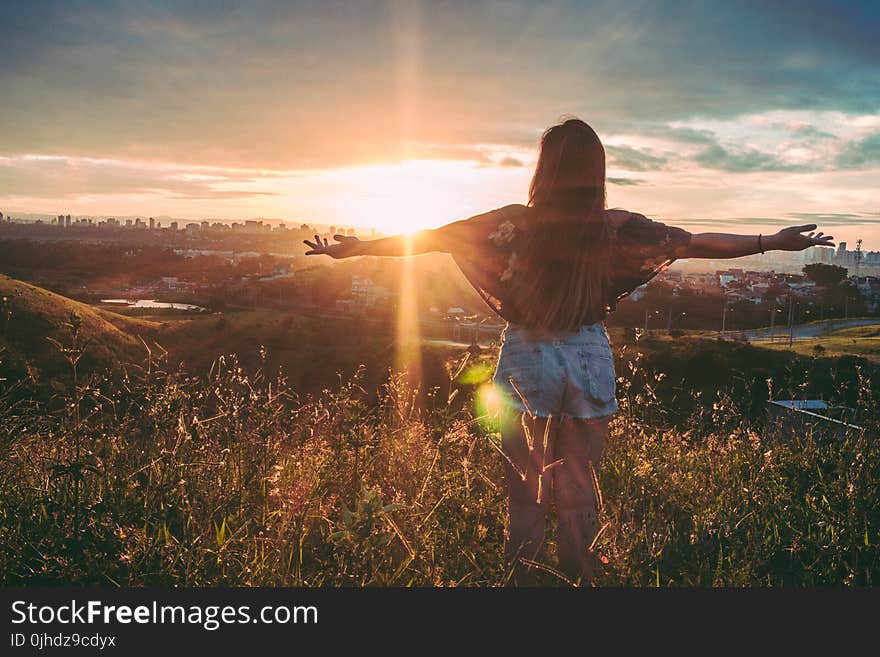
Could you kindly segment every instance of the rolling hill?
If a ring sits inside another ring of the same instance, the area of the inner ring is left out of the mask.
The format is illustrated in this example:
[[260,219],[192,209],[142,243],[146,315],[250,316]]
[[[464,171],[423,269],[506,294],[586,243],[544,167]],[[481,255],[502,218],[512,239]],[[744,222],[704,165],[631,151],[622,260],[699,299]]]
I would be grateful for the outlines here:
[[0,275],[0,377],[15,380],[26,378],[39,383],[44,383],[69,371],[69,366],[54,341],[66,347],[73,345],[73,334],[70,324],[72,315],[78,317],[80,322],[78,344],[88,343],[88,347],[80,362],[80,371],[85,372],[111,367],[113,363],[143,355],[143,346],[138,336],[148,339],[158,332],[160,325],[155,322],[126,317],[81,303],[32,285]]

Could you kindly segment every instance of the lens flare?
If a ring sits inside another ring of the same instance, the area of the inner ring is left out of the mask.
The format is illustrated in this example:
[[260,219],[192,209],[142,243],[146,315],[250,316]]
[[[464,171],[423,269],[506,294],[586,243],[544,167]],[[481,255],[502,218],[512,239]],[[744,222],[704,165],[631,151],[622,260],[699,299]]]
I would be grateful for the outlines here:
[[476,391],[473,398],[475,414],[483,428],[489,431],[496,432],[499,430],[499,416],[505,402],[502,392],[490,382],[480,386]]

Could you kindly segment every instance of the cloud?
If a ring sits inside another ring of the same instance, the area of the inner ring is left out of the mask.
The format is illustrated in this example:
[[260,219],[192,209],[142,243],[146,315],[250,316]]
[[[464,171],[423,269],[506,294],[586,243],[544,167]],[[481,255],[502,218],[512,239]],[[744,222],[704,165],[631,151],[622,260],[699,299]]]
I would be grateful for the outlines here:
[[696,162],[705,167],[733,173],[768,172],[802,172],[814,170],[814,167],[803,164],[792,164],[784,161],[774,154],[764,152],[753,148],[727,149],[716,143],[700,151],[694,158]]
[[654,171],[662,169],[668,161],[666,157],[655,155],[647,151],[638,149],[628,146],[619,146],[609,145],[605,147],[607,153],[611,156],[613,165],[624,170],[644,172],[647,171]]
[[833,227],[880,224],[880,213],[823,213],[791,212],[781,216],[759,217],[748,216],[740,217],[727,217],[714,219],[698,218],[680,218],[669,220],[674,224],[683,226],[694,225],[704,226],[708,224],[731,225],[766,226],[778,226],[783,227],[795,225],[799,222],[813,223],[817,224],[820,230]]
[[821,213],[793,212],[786,215],[799,220],[817,224],[821,227],[840,226],[846,226],[854,224],[880,224],[880,213]]
[[837,136],[829,132],[821,130],[812,125],[802,125],[797,127],[793,130],[793,134],[798,137],[803,138],[807,141],[811,142],[828,140],[835,141],[839,139]]
[[689,225],[704,226],[708,224],[731,225],[751,225],[785,226],[792,225],[792,220],[781,217],[735,217],[711,218],[713,219],[686,217],[682,218],[669,219],[672,224],[685,226]]
[[23,156],[0,158],[0,198],[18,197],[63,199],[73,199],[81,196],[111,194],[139,194],[162,195],[183,200],[222,200],[250,198],[277,195],[271,191],[243,189],[239,186],[257,183],[277,175],[270,172],[209,168],[198,168],[61,156]]
[[[453,144],[491,143],[533,148],[541,131],[563,113],[577,113],[604,134],[701,117],[730,118],[768,110],[814,109],[867,114],[880,112],[880,87],[876,83],[878,9],[870,3],[776,2],[753,5],[712,0],[697,3],[600,0],[589,3],[422,3],[420,11],[400,9],[410,3],[267,2],[263,3],[171,3],[31,2],[8,0],[0,5],[0,21],[6,29],[0,43],[0,84],[5,96],[0,121],[0,153],[54,152],[74,155],[265,168],[320,168],[400,159],[407,141]],[[707,137],[680,132],[682,142]]]
[[633,178],[613,177],[608,177],[606,181],[614,185],[625,186],[635,186],[647,184],[646,180]]
[[501,159],[498,163],[502,166],[513,167],[520,167],[525,165],[520,159],[510,156],[506,156]]
[[716,142],[716,135],[712,130],[683,127],[677,127],[664,125],[662,126],[645,126],[640,130],[641,134],[652,136],[657,136],[674,141],[690,144],[711,144]]
[[880,132],[876,132],[861,140],[849,143],[838,155],[835,162],[838,167],[845,169],[863,169],[867,168],[880,167]]

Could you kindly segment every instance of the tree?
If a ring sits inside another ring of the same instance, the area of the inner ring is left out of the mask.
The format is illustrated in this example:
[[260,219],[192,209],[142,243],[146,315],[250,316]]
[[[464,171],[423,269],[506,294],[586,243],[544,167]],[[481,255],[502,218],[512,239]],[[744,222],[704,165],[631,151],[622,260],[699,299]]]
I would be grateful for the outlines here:
[[814,263],[803,266],[803,272],[808,279],[814,281],[817,285],[825,287],[831,287],[837,285],[847,277],[848,270],[844,267],[819,263]]

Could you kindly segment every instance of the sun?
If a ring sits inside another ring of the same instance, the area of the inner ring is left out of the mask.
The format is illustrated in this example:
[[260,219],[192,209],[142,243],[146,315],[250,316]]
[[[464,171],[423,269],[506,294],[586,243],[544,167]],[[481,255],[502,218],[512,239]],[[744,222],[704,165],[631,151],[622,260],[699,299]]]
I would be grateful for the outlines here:
[[472,162],[451,160],[412,160],[400,163],[362,166],[333,171],[332,175],[338,185],[336,211],[339,216],[338,223],[350,223],[365,227],[371,227],[386,234],[410,234],[423,229],[435,227],[476,214],[476,208],[488,207],[484,185],[477,186],[475,182],[479,177],[478,165]]

